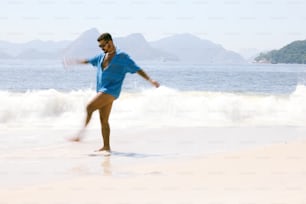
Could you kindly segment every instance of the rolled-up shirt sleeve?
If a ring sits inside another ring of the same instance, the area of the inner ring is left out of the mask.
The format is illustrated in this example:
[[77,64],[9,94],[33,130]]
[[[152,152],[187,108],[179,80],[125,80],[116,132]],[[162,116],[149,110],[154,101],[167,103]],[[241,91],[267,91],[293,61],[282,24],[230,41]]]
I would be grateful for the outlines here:
[[88,59],[87,58],[88,63],[95,67],[98,67],[99,65],[99,64],[101,57],[104,57],[102,55],[98,55],[92,58]]
[[126,70],[128,73],[132,73],[132,74],[137,72],[138,71],[142,69],[128,56],[130,55],[126,55],[126,60],[125,58],[126,62]]

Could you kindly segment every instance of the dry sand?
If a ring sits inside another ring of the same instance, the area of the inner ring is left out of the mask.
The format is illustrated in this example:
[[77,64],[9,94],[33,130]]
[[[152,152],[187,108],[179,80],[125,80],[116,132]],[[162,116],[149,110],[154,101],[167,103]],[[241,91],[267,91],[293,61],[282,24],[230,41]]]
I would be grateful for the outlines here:
[[[47,177],[41,182],[29,184],[9,185],[0,187],[0,204],[66,204],[70,203],[79,204],[113,203],[118,204],[133,204],[137,203],[154,204],[165,203],[186,204],[203,203],[217,204],[306,204],[306,142],[296,141],[285,144],[277,144],[264,146],[233,152],[198,155],[193,157],[157,159],[152,162],[141,162],[121,165],[120,160],[116,160],[116,155],[106,157],[97,155],[94,159],[90,157],[66,157],[65,162],[78,164],[73,168],[74,174],[69,171],[62,175],[60,179],[52,179],[52,172],[43,175]],[[13,159],[19,156],[21,159],[38,158],[38,162],[44,158],[53,158],[53,164],[64,167],[62,158],[77,152],[70,144],[63,147],[58,147],[52,150],[48,149],[37,149],[33,151],[24,152],[22,157],[19,152],[9,158],[7,154],[5,159]],[[102,171],[98,172],[90,171],[90,166],[94,168],[99,166]],[[32,177],[30,172],[25,176]],[[46,167],[38,167],[37,171]]]

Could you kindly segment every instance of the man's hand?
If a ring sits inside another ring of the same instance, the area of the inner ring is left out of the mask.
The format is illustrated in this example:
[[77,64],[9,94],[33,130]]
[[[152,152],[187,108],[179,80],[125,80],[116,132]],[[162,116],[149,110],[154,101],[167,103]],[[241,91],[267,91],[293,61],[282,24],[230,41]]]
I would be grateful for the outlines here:
[[158,81],[153,80],[141,69],[138,71],[136,72],[146,80],[150,82],[151,84],[157,88],[161,85],[157,82]]
[[156,81],[151,79],[149,80],[151,84],[157,88],[161,85]]
[[73,59],[64,57],[62,60],[62,63],[65,68],[69,68],[67,67],[80,64],[87,64],[88,62],[87,60]]

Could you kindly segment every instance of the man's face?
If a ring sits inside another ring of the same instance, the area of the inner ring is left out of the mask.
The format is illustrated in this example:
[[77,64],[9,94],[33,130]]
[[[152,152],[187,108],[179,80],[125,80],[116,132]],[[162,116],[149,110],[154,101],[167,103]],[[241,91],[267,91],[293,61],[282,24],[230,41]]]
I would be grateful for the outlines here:
[[109,51],[110,47],[110,42],[108,41],[103,40],[99,41],[99,47],[106,53]]

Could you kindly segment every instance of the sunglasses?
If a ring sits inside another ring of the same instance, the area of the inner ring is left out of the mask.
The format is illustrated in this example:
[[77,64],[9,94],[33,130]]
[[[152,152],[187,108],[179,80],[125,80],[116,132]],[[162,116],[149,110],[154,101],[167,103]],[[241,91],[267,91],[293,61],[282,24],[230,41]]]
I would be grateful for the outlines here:
[[103,44],[99,44],[100,49],[101,48],[104,48],[108,43],[110,41],[108,41]]

